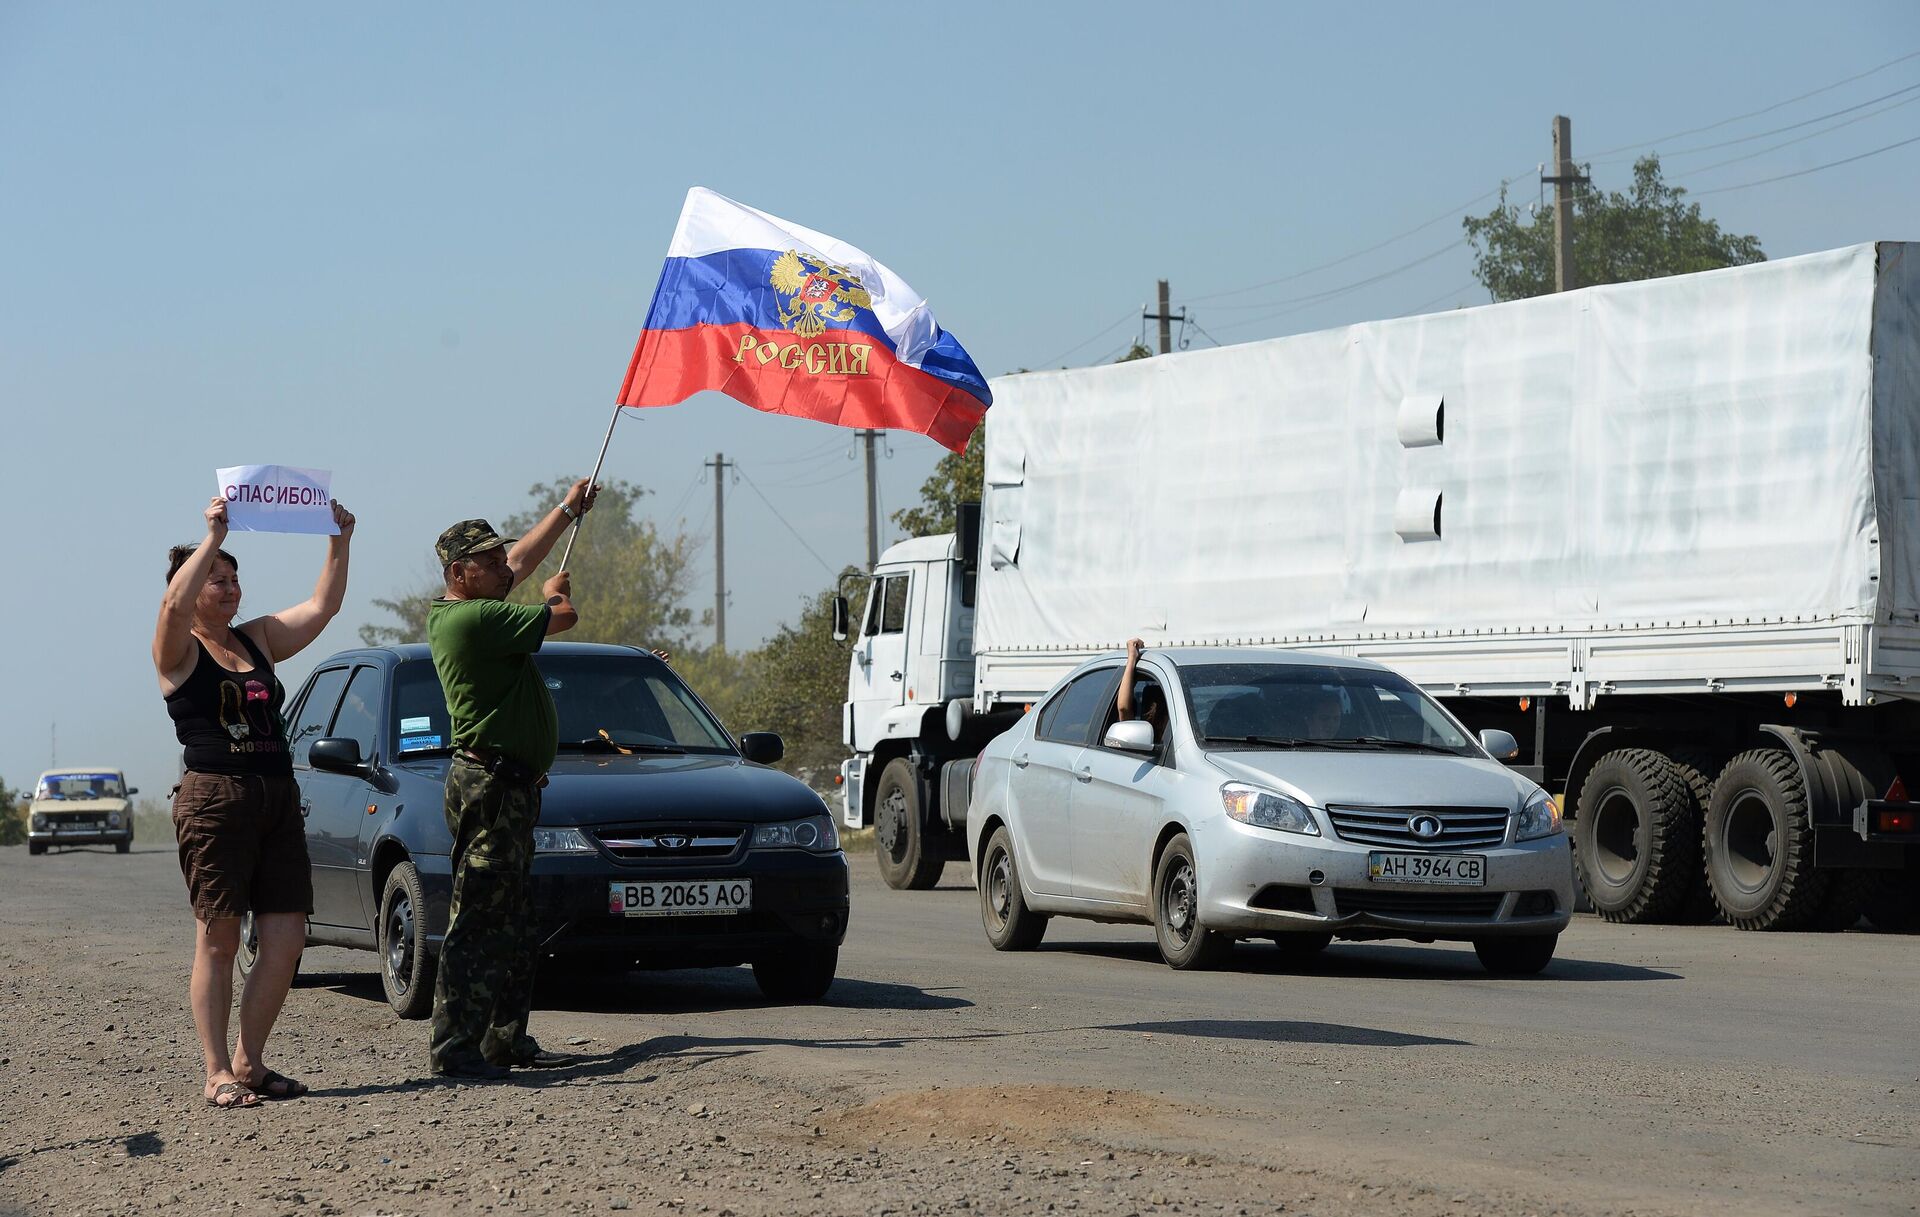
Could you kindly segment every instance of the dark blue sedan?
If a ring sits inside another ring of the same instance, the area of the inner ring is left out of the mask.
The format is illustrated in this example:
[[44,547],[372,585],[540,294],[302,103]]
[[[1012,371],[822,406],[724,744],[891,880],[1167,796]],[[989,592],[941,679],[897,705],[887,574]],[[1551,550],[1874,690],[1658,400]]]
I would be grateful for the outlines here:
[[[535,659],[556,704],[560,744],[536,833],[533,891],[543,961],[603,969],[750,966],[764,994],[778,1000],[818,1000],[832,983],[849,913],[848,868],[828,808],[806,784],[766,766],[783,755],[778,735],[750,732],[736,740],[667,664],[637,648],[548,642]],[[452,734],[443,695],[425,645],[346,651],[322,661],[289,704],[288,725],[312,865],[315,908],[308,927],[308,943],[376,950],[389,1002],[402,1018],[429,1013],[437,955],[446,928],[452,879],[442,793]]]

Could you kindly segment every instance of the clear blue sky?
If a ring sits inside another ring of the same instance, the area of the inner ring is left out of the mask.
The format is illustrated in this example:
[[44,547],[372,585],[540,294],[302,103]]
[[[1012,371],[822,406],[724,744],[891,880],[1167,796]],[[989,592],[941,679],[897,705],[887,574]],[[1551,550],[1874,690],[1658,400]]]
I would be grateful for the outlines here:
[[[0,11],[0,480],[19,563],[1,611],[0,775],[18,786],[47,764],[54,720],[61,763],[123,764],[147,792],[170,786],[177,755],[147,656],[167,544],[194,537],[216,465],[268,461],[326,467],[362,522],[346,611],[284,674],[291,686],[328,651],[353,644],[375,598],[418,585],[444,523],[523,508],[527,486],[591,465],[686,187],[697,183],[860,245],[907,277],[988,373],[1114,357],[1140,330],[1137,309],[1164,276],[1204,330],[1229,343],[1480,300],[1454,218],[1328,270],[1257,292],[1217,297],[1363,249],[1512,178],[1529,200],[1554,113],[1570,114],[1581,158],[1758,110],[1920,49],[1920,7],[1907,0],[1819,5],[1731,3],[1292,5],[973,4],[929,10],[897,4],[559,5],[0,4]],[[724,449],[827,565],[864,555],[862,486],[847,434],[706,396],[620,424],[607,473],[652,487],[662,524],[708,535],[712,496],[699,464]],[[1920,143],[1849,166],[1701,199],[1710,213],[1778,257],[1872,239],[1919,238]],[[787,620],[827,573],[743,482],[728,501],[729,641],[749,646]],[[1693,171],[1826,125],[1669,159],[1669,179],[1700,191],[1795,171],[1920,134],[1918,103],[1720,169]],[[307,594],[324,544],[313,538],[237,535],[249,613],[276,609]],[[1920,83],[1918,59],[1754,118],[1660,144],[1668,152],[1758,134]],[[887,510],[909,503],[940,451],[922,437],[897,436],[882,475]],[[712,603],[709,549],[690,602]],[[1601,187],[1625,184],[1621,161],[1594,166]],[[1300,297],[1379,276],[1370,286],[1302,302]]]

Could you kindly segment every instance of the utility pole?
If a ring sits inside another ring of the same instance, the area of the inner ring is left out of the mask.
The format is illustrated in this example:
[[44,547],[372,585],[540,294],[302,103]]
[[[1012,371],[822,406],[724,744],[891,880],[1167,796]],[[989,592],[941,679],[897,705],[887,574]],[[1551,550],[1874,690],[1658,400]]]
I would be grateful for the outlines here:
[[715,582],[715,648],[720,651],[725,652],[725,620],[726,600],[724,552],[724,480],[726,470],[737,463],[725,460],[723,453],[717,452],[713,462],[703,462],[703,466],[713,469],[715,490],[715,559],[716,563]]
[[1158,321],[1159,354],[1171,354],[1171,321],[1178,320],[1184,325],[1186,321],[1186,311],[1184,307],[1177,315],[1170,311],[1170,295],[1169,282],[1165,280],[1158,280],[1158,313],[1143,313],[1143,319]]
[[878,551],[878,499],[876,453],[876,441],[881,433],[875,429],[860,429],[855,434],[863,440],[867,496],[867,570],[870,574],[877,565]]
[[1553,174],[1542,176],[1542,183],[1552,183],[1555,188],[1554,216],[1555,226],[1555,292],[1574,290],[1579,286],[1574,258],[1573,216],[1575,186],[1589,183],[1590,179],[1578,173],[1572,158],[1570,120],[1567,116],[1555,116],[1552,124]]

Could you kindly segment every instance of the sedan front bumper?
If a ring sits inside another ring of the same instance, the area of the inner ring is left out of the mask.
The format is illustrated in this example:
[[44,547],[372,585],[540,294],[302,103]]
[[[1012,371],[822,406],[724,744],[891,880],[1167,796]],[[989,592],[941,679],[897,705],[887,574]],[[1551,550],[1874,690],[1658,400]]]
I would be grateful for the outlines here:
[[1485,884],[1464,886],[1382,881],[1369,878],[1369,852],[1415,853],[1252,827],[1224,820],[1214,841],[1200,845],[1201,920],[1207,927],[1236,934],[1266,936],[1290,932],[1330,932],[1341,938],[1405,938],[1456,940],[1558,933],[1569,923],[1573,904],[1573,876],[1568,841],[1564,834],[1496,847],[1456,850],[1485,859]]
[[[742,860],[713,864],[615,865],[600,856],[545,854],[535,857],[531,881],[540,955],[600,959],[629,966],[663,968],[732,966],[805,943],[837,945],[845,939],[850,908],[849,871],[844,855],[774,850],[747,852]],[[609,889],[615,883],[742,881],[752,881],[752,907],[738,913],[630,917],[608,912]],[[420,877],[429,914],[429,946],[437,951],[446,931],[452,875],[423,872]]]

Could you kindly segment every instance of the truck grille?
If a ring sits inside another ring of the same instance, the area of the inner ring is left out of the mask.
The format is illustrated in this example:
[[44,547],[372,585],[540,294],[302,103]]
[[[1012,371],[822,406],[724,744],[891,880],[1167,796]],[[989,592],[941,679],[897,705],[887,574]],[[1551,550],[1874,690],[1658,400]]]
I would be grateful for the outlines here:
[[622,826],[590,830],[601,845],[616,858],[627,861],[667,864],[686,862],[708,863],[729,857],[739,850],[747,833],[737,825],[691,824],[650,825]]
[[[1504,841],[1510,813],[1504,808],[1464,807],[1445,808],[1331,806],[1327,810],[1337,836],[1354,843],[1420,850],[1448,850],[1499,846]],[[1424,838],[1415,836],[1411,824],[1420,816],[1433,816],[1441,825],[1439,836]]]
[[1361,914],[1405,918],[1490,919],[1497,911],[1506,893],[1464,892],[1411,892],[1363,889],[1336,889],[1335,897],[1338,916]]

